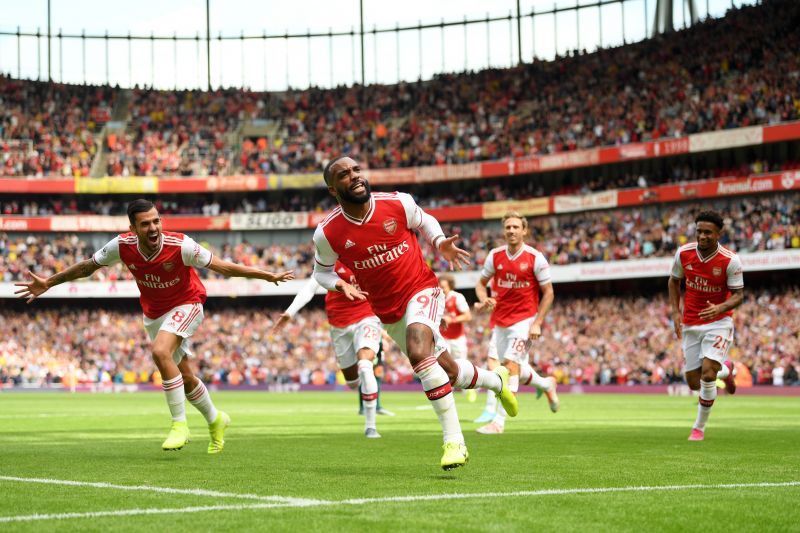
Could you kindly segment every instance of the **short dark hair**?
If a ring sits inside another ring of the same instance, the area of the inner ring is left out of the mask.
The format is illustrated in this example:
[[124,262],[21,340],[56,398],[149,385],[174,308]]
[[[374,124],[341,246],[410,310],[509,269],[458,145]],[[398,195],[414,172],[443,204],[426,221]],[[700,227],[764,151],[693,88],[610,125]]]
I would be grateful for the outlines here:
[[707,210],[699,213],[696,218],[695,221],[696,224],[700,222],[709,222],[714,224],[717,226],[718,230],[722,230],[724,226],[724,222],[722,216],[716,212],[711,210]]
[[138,199],[129,203],[127,209],[127,214],[131,225],[135,225],[136,214],[149,211],[156,206],[151,201],[144,199]]
[[323,177],[326,185],[330,185],[330,180],[332,177],[330,171],[331,167],[338,161],[344,158],[350,156],[344,155],[340,155],[330,160],[324,168],[323,173]]

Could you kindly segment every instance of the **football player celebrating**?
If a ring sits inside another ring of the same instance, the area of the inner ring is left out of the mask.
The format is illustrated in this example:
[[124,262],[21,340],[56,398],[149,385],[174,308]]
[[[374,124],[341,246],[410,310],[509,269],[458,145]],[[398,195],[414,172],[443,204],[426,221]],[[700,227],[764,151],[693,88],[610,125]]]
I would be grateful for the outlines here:
[[225,429],[230,423],[230,416],[216,409],[204,384],[193,374],[187,356],[191,356],[190,338],[202,321],[206,291],[194,268],[207,268],[223,275],[259,279],[275,283],[294,279],[291,271],[274,273],[229,262],[212,255],[210,251],[182,233],[162,231],[162,220],[153,203],[142,198],[129,203],[127,210],[131,230],[114,238],[91,257],[47,278],[28,273],[33,281],[17,283],[21,288],[14,292],[29,303],[52,287],[62,283],[89,276],[97,270],[122,261],[135,279],[139,289],[144,326],[152,342],[152,356],[161,376],[163,389],[172,419],[171,430],[162,445],[163,450],[179,450],[188,442],[190,436],[185,413],[185,399],[197,408],[207,420],[210,436],[208,453],[215,454],[223,450]]
[[[468,457],[451,387],[469,388],[482,387],[494,390],[511,416],[517,415],[517,400],[507,387],[507,371],[490,372],[477,368],[467,360],[455,360],[450,356],[438,330],[445,307],[443,294],[435,275],[426,262],[414,231],[418,230],[456,269],[466,265],[469,254],[455,245],[458,236],[445,237],[438,222],[419,207],[410,195],[403,193],[372,193],[359,164],[348,156],[332,159],[322,173],[330,194],[336,198],[339,205],[317,227],[313,238],[316,246],[314,277],[325,289],[341,291],[350,300],[363,300],[367,298],[386,331],[408,359],[442,425],[444,446],[440,466],[447,471],[466,464]],[[337,275],[335,268],[337,260],[350,269],[358,283],[358,289]]]
[[[697,417],[689,436],[690,441],[704,441],[705,427],[717,394],[716,379],[723,379],[727,390],[732,395],[736,389],[732,362],[727,358],[734,337],[733,310],[743,302],[743,267],[738,255],[718,243],[724,224],[722,217],[714,211],[702,211],[695,220],[697,241],[679,248],[674,259],[668,287],[674,329],[677,336],[681,340],[685,361],[685,376],[690,389],[700,391]],[[680,286],[683,279],[686,287],[682,314],[680,303]]]

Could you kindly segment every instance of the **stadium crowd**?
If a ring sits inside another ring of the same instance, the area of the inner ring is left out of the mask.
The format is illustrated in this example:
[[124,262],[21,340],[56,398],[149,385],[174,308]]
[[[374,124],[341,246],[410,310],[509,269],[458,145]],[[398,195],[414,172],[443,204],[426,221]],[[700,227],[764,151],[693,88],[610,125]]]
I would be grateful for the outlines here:
[[[592,176],[574,185],[537,179],[533,177],[512,177],[487,180],[472,180],[438,183],[434,185],[422,185],[402,186],[403,191],[411,193],[422,207],[442,207],[498,201],[521,200],[557,194],[585,194],[597,191],[638,187],[643,188],[666,183],[686,183],[701,179],[725,177],[743,177],[771,172],[800,169],[800,161],[790,160],[779,162],[756,158],[750,162],[734,167],[703,169],[700,165],[674,164],[663,172],[645,173],[615,172],[608,176]],[[194,215],[211,216],[234,213],[259,213],[285,211],[324,212],[335,207],[335,201],[324,187],[320,176],[320,187],[314,189],[270,191],[259,193],[216,195],[162,195],[152,200],[163,215]],[[84,214],[101,215],[124,215],[129,201],[121,198],[116,200],[106,197],[97,200],[93,195],[57,197],[39,195],[22,197],[16,195],[12,197],[0,197],[0,215],[44,216]],[[383,186],[375,190],[392,191],[397,187]]]
[[[672,329],[666,296],[661,294],[651,298],[633,297],[558,298],[545,326],[543,338],[532,348],[532,359],[541,372],[556,377],[561,384],[665,384],[682,382],[680,347]],[[79,383],[159,383],[139,313],[106,310],[61,308],[24,313],[0,310],[0,384],[30,386],[74,380]],[[278,337],[269,332],[280,311],[248,308],[210,310],[194,338],[195,363],[207,383],[241,385],[300,383],[321,384],[342,383],[335,364],[326,318],[321,309],[301,311]],[[800,289],[796,287],[779,292],[761,291],[747,295],[745,302],[735,313],[736,337],[731,356],[737,364],[740,387],[755,384],[800,385]],[[471,356],[476,365],[485,363],[490,333],[486,314],[478,314],[468,328]],[[384,357],[384,380],[389,383],[407,383],[414,380],[407,360],[387,341]]]
[[[595,211],[531,218],[531,241],[554,265],[665,256],[672,255],[678,247],[692,239],[694,234],[694,217],[700,210],[714,208],[725,215],[726,227],[721,243],[735,251],[746,252],[800,248],[800,193],[788,193],[780,195],[724,198],[712,202],[651,205],[639,208]],[[90,257],[94,250],[89,243],[76,234],[29,235],[21,237],[0,233],[0,281],[19,281],[29,269],[40,275],[50,275],[74,263]],[[222,258],[271,270],[294,270],[298,277],[308,277],[313,267],[313,246],[309,235],[308,243],[289,245],[262,245],[246,242],[215,247],[204,243]],[[503,243],[502,229],[499,221],[484,221],[465,224],[443,224],[446,234],[461,235],[461,245],[472,253],[471,269],[480,268],[489,250]],[[128,271],[120,263],[112,268],[97,270],[92,279],[105,280],[132,279]],[[424,253],[434,270],[443,271],[449,268],[440,255],[434,252],[426,242],[421,241]],[[212,271],[201,270],[201,277],[217,276]],[[202,234],[195,234],[195,238],[202,242]]]
[[96,141],[102,125],[109,120],[116,93],[111,87],[79,86],[42,82],[14,80],[0,73],[0,177],[13,176],[88,176],[94,156],[97,150]]
[[[348,153],[376,168],[436,165],[528,156],[686,135],[701,132],[800,119],[798,91],[800,36],[794,29],[800,5],[790,0],[770,0],[758,6],[733,9],[724,18],[705,21],[689,29],[625,46],[530,63],[510,69],[439,75],[425,82],[288,91],[282,94],[255,93],[244,90],[188,91],[133,90],[127,132],[106,138],[110,155],[107,170],[110,175],[182,175],[317,172],[333,154]],[[0,139],[3,144],[3,172],[10,175],[87,174],[94,148],[89,121],[92,109],[110,105],[115,91],[109,88],[52,85],[1,78],[0,87]],[[238,129],[245,121],[258,118],[274,125],[275,136],[239,139]],[[22,156],[11,144],[33,140],[36,152]]]
[[196,176],[229,174],[232,152],[228,136],[233,135],[241,122],[247,119],[256,118],[264,104],[260,96],[244,90],[219,90],[211,92],[189,91],[162,91],[142,89],[135,89],[132,96],[129,126],[124,135],[109,139],[108,146],[112,153],[108,161],[107,174],[112,176],[145,175],[173,175]]
[[[559,58],[550,62],[538,61],[511,69],[440,75],[429,82],[290,92],[271,118],[280,122],[280,144],[242,153],[242,165],[247,172],[315,172],[332,154],[349,153],[367,162],[370,168],[404,167],[491,160],[620,144],[708,131],[790,120],[800,117],[800,101],[797,97],[800,39],[791,22],[800,10],[798,3],[779,0],[731,11],[725,18],[704,22],[688,30],[622,47]],[[772,38],[764,45],[763,34]]]

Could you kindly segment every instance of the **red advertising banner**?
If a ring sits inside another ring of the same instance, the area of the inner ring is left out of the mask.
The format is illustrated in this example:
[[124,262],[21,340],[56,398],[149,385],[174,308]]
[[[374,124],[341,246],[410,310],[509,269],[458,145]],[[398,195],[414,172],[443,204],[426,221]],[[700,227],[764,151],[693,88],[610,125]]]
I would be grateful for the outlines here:
[[210,176],[207,178],[207,191],[212,192],[221,191],[225,192],[230,191],[262,191],[267,189],[267,177],[263,175],[236,175],[232,176]]
[[207,177],[199,178],[190,177],[186,178],[164,177],[159,180],[159,193],[198,193],[209,192],[208,184],[209,180]]
[[51,217],[37,217],[15,216],[4,216],[0,218],[0,231],[14,232],[12,231],[28,232],[51,231]]
[[790,140],[794,140],[800,138],[800,122],[791,122],[793,123],[776,124],[763,127],[763,143],[769,143]]
[[41,194],[69,194],[75,192],[75,182],[74,178],[61,179],[47,178],[32,178],[20,177],[18,178],[0,178],[0,193],[6,194],[13,193],[22,194],[26,193]]
[[436,208],[427,208],[424,210],[441,222],[450,222],[472,220],[479,220],[483,218],[483,206],[480,204],[468,204],[470,205],[451,206]]
[[634,206],[648,203],[685,201],[695,199],[784,191],[800,189],[800,171],[786,171],[739,178],[725,178],[672,185],[665,185],[643,189],[627,189],[618,191],[618,206]]
[[190,231],[221,231],[230,229],[230,215],[208,216],[176,216],[168,215],[163,218],[164,229],[171,231],[189,232]]

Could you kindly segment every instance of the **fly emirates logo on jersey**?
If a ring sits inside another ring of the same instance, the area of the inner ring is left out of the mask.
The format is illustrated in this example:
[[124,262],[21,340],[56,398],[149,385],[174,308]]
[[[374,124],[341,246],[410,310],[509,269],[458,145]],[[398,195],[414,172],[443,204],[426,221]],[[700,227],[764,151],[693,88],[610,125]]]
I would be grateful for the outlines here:
[[146,273],[141,277],[144,279],[136,278],[138,285],[152,289],[167,289],[179,284],[181,280],[180,276],[167,280],[162,280],[162,276],[154,274]]
[[711,285],[708,279],[701,276],[696,276],[691,280],[687,275],[686,284],[687,287],[701,292],[710,293],[721,293],[725,288],[719,285]]
[[498,287],[512,289],[522,289],[531,287],[532,285],[530,280],[517,280],[517,274],[506,272],[503,278],[496,279],[495,283],[496,283]]
[[410,245],[406,239],[400,243],[390,248],[388,244],[376,244],[367,247],[367,251],[371,256],[365,260],[353,260],[353,268],[356,270],[362,270],[373,269],[394,261],[410,250]]

